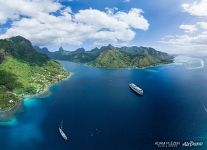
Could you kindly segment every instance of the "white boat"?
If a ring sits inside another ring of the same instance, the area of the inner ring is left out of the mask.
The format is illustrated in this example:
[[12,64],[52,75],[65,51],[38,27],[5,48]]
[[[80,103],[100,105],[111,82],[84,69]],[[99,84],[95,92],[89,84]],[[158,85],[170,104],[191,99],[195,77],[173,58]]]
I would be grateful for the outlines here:
[[62,125],[63,123],[63,121],[61,121],[61,124],[59,128],[59,131],[61,135],[64,140],[68,140],[68,138],[66,134],[64,133]]
[[132,90],[141,95],[143,95],[143,90],[137,86],[133,83],[130,83],[129,86]]

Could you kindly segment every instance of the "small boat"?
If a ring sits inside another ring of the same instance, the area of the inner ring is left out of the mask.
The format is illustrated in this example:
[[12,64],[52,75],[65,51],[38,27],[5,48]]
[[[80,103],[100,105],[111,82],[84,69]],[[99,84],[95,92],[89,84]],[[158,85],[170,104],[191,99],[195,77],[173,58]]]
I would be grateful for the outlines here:
[[59,131],[61,135],[64,140],[68,140],[68,138],[66,134],[64,133],[62,125],[63,125],[63,121],[61,121],[61,124],[59,128]]
[[143,90],[139,87],[133,83],[130,83],[129,86],[132,90],[140,95],[143,95]]

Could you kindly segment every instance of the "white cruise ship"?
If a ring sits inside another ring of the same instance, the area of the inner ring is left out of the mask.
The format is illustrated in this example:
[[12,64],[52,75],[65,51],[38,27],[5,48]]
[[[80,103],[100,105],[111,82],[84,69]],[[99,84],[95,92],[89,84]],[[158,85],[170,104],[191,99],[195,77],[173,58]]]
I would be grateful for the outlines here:
[[143,90],[139,87],[134,84],[135,83],[130,83],[129,86],[132,90],[141,95],[143,95]]

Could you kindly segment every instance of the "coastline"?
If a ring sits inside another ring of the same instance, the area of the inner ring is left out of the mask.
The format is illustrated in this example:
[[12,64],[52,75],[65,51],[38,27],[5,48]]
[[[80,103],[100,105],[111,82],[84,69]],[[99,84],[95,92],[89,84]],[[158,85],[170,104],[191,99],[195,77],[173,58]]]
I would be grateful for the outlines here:
[[130,66],[128,67],[113,67],[99,66],[94,66],[86,63],[82,64],[90,67],[98,68],[111,69],[147,69],[153,67],[162,66],[160,65],[165,65],[174,64],[175,63],[173,59],[173,62],[169,63],[160,63],[147,66],[143,67]]
[[[59,62],[64,61],[73,63],[86,66],[91,67],[97,68],[112,69],[145,69],[153,67],[155,67],[163,65],[167,65],[174,64],[175,62],[175,56],[172,60],[172,62],[160,63],[154,64],[148,65],[150,66],[140,67],[133,66],[121,67],[113,67],[99,66],[95,66],[88,63],[83,63],[77,62],[66,60],[55,60]],[[65,70],[66,70],[64,67],[62,68]]]
[[[38,93],[31,95],[23,95],[25,94],[19,95],[20,99],[16,105],[15,103],[15,106],[11,108],[9,108],[5,110],[1,110],[0,113],[0,122],[3,121],[8,121],[10,120],[12,116],[14,116],[16,112],[18,112],[23,104],[23,101],[30,98],[41,98],[49,96],[51,94],[50,89],[53,86],[61,82],[69,79],[74,73],[70,71],[68,76],[64,78],[59,81],[58,81],[46,86],[43,90],[38,92]],[[126,67],[116,68],[104,67],[100,67],[94,66],[87,64],[82,64],[87,66],[96,68],[113,69],[147,69],[149,68],[158,66],[163,65],[170,64],[174,64],[174,62],[170,63],[164,63],[156,64],[145,67]],[[65,70],[67,69],[63,67],[64,71]],[[9,115],[4,115],[6,114],[11,114]],[[3,116],[8,116],[6,117],[1,117]],[[78,63],[80,64],[82,63]]]
[[69,72],[69,75],[65,78],[63,78],[63,79],[59,81],[46,86],[45,89],[35,94],[31,95],[25,95],[20,98],[22,99],[25,100],[23,99],[33,98],[44,97],[49,96],[50,92],[50,88],[55,85],[61,82],[69,79],[73,74],[72,72]]
[[14,115],[16,113],[21,109],[23,104],[23,100],[21,98],[14,106],[9,108],[5,110],[0,110],[0,122],[10,121],[10,120]]
[[[23,102],[25,99],[32,98],[45,97],[50,95],[50,88],[56,84],[60,83],[61,82],[69,79],[73,74],[72,72],[68,72],[69,74],[68,76],[62,79],[61,80],[46,86],[45,89],[35,94],[31,95],[19,95],[19,101],[12,107],[8,108],[4,110],[0,110],[0,122],[10,121],[11,118],[22,108]],[[62,69],[66,70],[65,68]]]
[[[41,96],[41,98],[49,96],[51,94],[50,89],[51,87],[61,82],[68,80],[70,78],[72,78],[70,77],[74,74],[71,72],[69,72],[69,75],[65,78],[64,78],[61,80],[52,84],[47,86],[43,91],[40,91],[40,92],[33,95],[26,95],[22,97],[23,99],[24,101],[24,99],[33,98],[40,98]],[[64,70],[66,70],[65,67]]]

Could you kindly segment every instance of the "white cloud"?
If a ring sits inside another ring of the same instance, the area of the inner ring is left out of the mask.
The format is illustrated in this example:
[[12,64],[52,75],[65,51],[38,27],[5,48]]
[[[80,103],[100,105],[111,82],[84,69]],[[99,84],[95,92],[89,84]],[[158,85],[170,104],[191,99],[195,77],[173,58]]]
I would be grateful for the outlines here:
[[11,20],[18,19],[19,19],[21,15],[29,17],[36,17],[41,13],[49,13],[54,12],[58,10],[62,7],[60,3],[55,2],[51,0],[14,0],[16,1],[10,0],[0,0],[0,7],[1,5],[0,14],[0,23],[4,23],[9,19],[13,19]]
[[124,0],[123,2],[127,3],[131,1],[129,0]]
[[207,22],[199,22],[196,24],[200,25],[201,28],[207,30]]
[[200,55],[207,54],[207,46],[205,42],[206,39],[207,41],[207,34],[203,33],[203,35],[202,36],[198,35],[194,37],[195,36],[183,35],[179,35],[171,36],[171,38],[167,37],[162,38],[162,40],[160,42],[162,45],[164,47],[169,51],[172,53],[183,54],[193,54]]
[[196,16],[207,16],[207,0],[199,0],[198,2],[198,0],[194,2],[189,4],[189,3],[182,4],[182,6],[185,12],[187,12],[191,15]]
[[164,44],[169,45],[172,49],[176,49],[181,50],[186,52],[190,52],[199,53],[197,52],[203,53],[207,53],[207,22],[205,21],[207,16],[207,0],[201,0],[199,1],[197,0],[192,3],[188,4],[187,3],[183,4],[182,5],[183,11],[186,12],[195,18],[196,21],[194,23],[190,24],[183,24],[178,27],[184,31],[185,32],[178,35],[173,35],[164,37],[160,42]]
[[126,22],[130,27],[137,29],[148,30],[149,26],[149,24],[147,20],[142,16],[143,11],[141,9],[133,8],[127,13],[122,12],[118,12],[115,14],[115,18],[116,18],[120,21]]
[[[95,9],[88,9],[80,10],[76,13],[73,13],[70,7],[66,7],[55,1],[49,0],[44,0],[40,2],[40,0],[16,0],[15,2],[12,0],[7,0],[4,4],[3,0],[0,0],[1,9],[0,10],[0,23],[5,23],[9,19],[14,20],[11,26],[4,34],[0,35],[0,38],[5,38],[13,36],[20,35],[31,40],[34,44],[42,46],[52,44],[63,44],[80,45],[86,41],[91,39],[95,43],[108,43],[129,42],[134,39],[136,32],[134,31],[138,29],[143,30],[147,30],[149,26],[148,21],[144,18],[142,10],[137,8],[131,8],[128,12],[118,11],[117,8],[112,11],[106,10],[107,11],[102,11]],[[53,15],[53,13],[58,13],[58,16]]]
[[118,8],[116,7],[111,8],[107,7],[105,9],[107,14],[114,14],[117,10],[118,12]]
[[203,31],[205,32],[200,33],[196,35],[189,35],[185,34],[181,35],[175,35],[167,36],[161,39],[160,43],[167,45],[165,46],[169,46],[169,48],[172,52],[181,53],[192,53],[196,54],[201,53],[207,53],[207,32]]
[[201,34],[191,36],[186,34],[185,35],[181,35],[169,36],[163,38],[161,42],[165,43],[174,44],[186,46],[184,45],[190,45],[195,46],[202,45],[207,47],[206,42],[207,44],[207,32],[204,32],[200,33]]
[[197,29],[196,25],[190,25],[184,24],[179,26],[180,29],[184,30],[184,32],[188,33],[192,33],[196,31],[197,31]]

